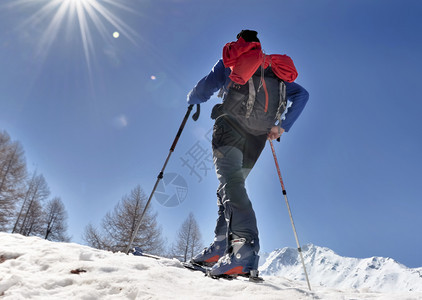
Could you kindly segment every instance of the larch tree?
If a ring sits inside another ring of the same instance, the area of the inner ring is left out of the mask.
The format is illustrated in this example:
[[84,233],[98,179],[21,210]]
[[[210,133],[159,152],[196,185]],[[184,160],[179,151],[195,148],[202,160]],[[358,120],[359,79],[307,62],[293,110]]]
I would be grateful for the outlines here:
[[39,225],[43,223],[42,202],[47,199],[50,193],[49,188],[43,174],[37,175],[35,171],[32,177],[28,182],[27,181],[26,190],[23,196],[21,207],[17,215],[14,227],[12,231],[14,233],[19,233],[26,236],[31,235],[38,235],[42,236],[42,230]]
[[63,203],[59,197],[55,197],[47,202],[44,209],[43,220],[44,218],[44,231],[45,233],[44,238],[51,241],[68,242],[70,241],[70,237],[67,234],[67,212]]
[[178,232],[177,239],[173,247],[172,251],[174,256],[184,261],[185,262],[189,260],[196,254],[202,250],[203,246],[202,238],[198,224],[193,214],[194,213],[190,213],[187,218],[182,224]]
[[0,131],[0,231],[5,231],[10,230],[10,226],[13,220],[12,219],[23,188],[26,176],[26,164],[24,156],[24,152],[20,143],[16,141],[14,143],[6,131]]
[[[88,225],[85,230],[84,239],[90,246],[97,247],[115,252],[119,251],[124,252],[129,244],[131,237],[135,230],[147,201],[147,197],[139,185],[131,191],[129,195],[125,195],[117,204],[112,211],[106,214],[101,223],[101,230],[97,230],[93,225]],[[132,246],[139,247],[145,252],[153,254],[163,254],[164,250],[164,243],[161,234],[161,229],[158,225],[157,220],[157,214],[152,212],[151,206],[146,212],[142,220],[139,230],[135,233],[135,237]]]
[[104,250],[112,251],[111,245],[112,241],[105,236],[102,232],[101,230],[100,230],[90,223],[85,227],[84,232],[82,236],[82,238],[89,246],[97,249]]

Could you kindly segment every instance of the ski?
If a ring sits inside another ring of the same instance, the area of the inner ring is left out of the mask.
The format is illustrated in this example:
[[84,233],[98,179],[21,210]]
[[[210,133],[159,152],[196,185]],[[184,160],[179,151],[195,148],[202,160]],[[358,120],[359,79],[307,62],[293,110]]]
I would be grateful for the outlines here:
[[228,275],[224,274],[218,276],[212,275],[207,270],[207,276],[213,279],[224,279],[228,280],[241,279],[246,279],[250,281],[250,282],[259,283],[264,282],[264,280],[262,277],[255,275],[257,276],[252,276],[249,274],[248,274]]
[[134,247],[129,253],[136,256],[141,256],[151,258],[158,260],[160,259],[164,259],[164,257],[154,255],[143,252],[141,248],[139,247]]
[[185,262],[181,264],[186,268],[193,271],[199,271],[205,274],[205,276],[209,277],[213,279],[220,279],[231,280],[243,278],[248,279],[252,282],[259,283],[264,281],[263,277],[258,276],[258,271],[255,271],[250,274],[240,275],[228,275],[224,274],[219,276],[211,275],[210,272],[211,268],[190,262]]
[[250,281],[250,282],[259,283],[264,282],[264,280],[262,277],[255,275],[257,276],[252,276],[249,274],[230,275],[223,274],[219,276],[212,275],[208,273],[207,272],[207,276],[214,279],[224,279],[228,280],[241,279],[246,279]]
[[251,271],[251,272],[248,277],[250,279],[248,280],[252,282],[259,283],[264,282],[264,279],[263,278],[259,276],[259,272],[258,270],[255,270]]
[[[186,268],[192,271],[198,271],[202,272],[206,276],[213,279],[223,279],[228,280],[241,279],[249,279],[249,281],[257,283],[263,282],[264,280],[262,277],[258,276],[258,271],[256,270],[251,272],[251,274],[237,275],[228,275],[224,274],[219,276],[211,275],[210,273],[211,267],[204,266],[190,261],[188,262],[182,262],[181,264]],[[164,259],[166,258],[154,255],[143,252],[140,247],[134,247],[130,253],[136,256],[141,256],[155,259],[157,260]]]
[[193,271],[200,271],[207,275],[207,270],[208,272],[209,267],[204,266],[191,262],[183,262],[182,265],[186,268]]

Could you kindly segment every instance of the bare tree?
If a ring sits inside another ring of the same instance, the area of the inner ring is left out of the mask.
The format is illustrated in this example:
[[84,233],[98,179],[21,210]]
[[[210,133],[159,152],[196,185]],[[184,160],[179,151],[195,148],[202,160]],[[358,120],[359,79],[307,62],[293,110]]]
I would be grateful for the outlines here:
[[37,225],[42,224],[42,216],[41,203],[49,196],[50,192],[47,184],[42,174],[38,175],[37,176],[35,171],[32,177],[27,183],[26,190],[24,194],[24,198],[22,202],[21,208],[17,216],[15,224],[12,232],[20,233],[27,236],[33,234],[42,235],[42,229]]
[[106,238],[106,236],[95,227],[91,224],[88,224],[85,228],[82,238],[89,246],[99,249],[104,250],[112,251],[111,247],[112,241]]
[[65,207],[63,203],[59,197],[55,197],[47,202],[44,209],[44,218],[45,234],[44,238],[53,241],[65,242],[69,242],[70,238],[67,234],[67,213]]
[[[97,248],[110,250],[115,252],[120,251],[124,252],[129,243],[131,237],[139,220],[148,199],[139,185],[131,191],[129,195],[124,196],[115,207],[112,212],[107,213],[102,222],[102,230],[98,232],[92,225],[88,225],[85,230],[84,239],[89,245]],[[145,213],[139,230],[134,239],[133,246],[138,246],[144,251],[153,254],[162,254],[164,251],[164,243],[161,236],[161,229],[156,222],[157,214],[152,213],[151,208]]]
[[27,212],[25,216],[25,221],[21,229],[20,234],[27,236],[33,235],[42,237],[43,233],[43,208],[41,203],[39,200],[35,200],[31,203],[31,207]]
[[190,260],[196,253],[201,251],[203,247],[202,239],[199,227],[193,213],[190,213],[185,221],[184,221],[179,230],[176,242],[173,247],[173,255],[184,261]]
[[26,174],[26,164],[22,147],[18,141],[12,142],[9,135],[4,131],[0,132],[0,231],[8,230],[14,213],[16,208],[16,204],[20,196],[21,190],[25,180]]

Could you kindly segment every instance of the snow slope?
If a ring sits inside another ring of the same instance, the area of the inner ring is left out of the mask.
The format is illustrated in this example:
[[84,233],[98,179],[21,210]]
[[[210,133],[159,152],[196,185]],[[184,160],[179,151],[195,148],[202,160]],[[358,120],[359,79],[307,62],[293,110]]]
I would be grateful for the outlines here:
[[7,299],[148,299],[242,299],[249,297],[255,299],[401,299],[422,299],[422,292],[380,293],[356,290],[336,289],[316,286],[309,292],[305,282],[288,279],[284,277],[265,276],[265,283],[254,283],[242,280],[216,280],[206,277],[201,273],[184,269],[177,260],[164,259],[160,260],[98,250],[85,246],[69,243],[54,243],[34,237],[25,237],[14,234],[0,233],[0,298]]
[[[362,290],[385,292],[395,292],[399,291],[403,292],[412,291],[422,292],[422,268],[408,268],[401,264],[390,258],[376,257],[362,259],[345,257],[341,257],[328,248],[320,247],[311,244],[302,247],[302,251],[309,276],[312,280],[314,285],[318,285],[346,289],[351,287]],[[296,280],[304,280],[304,276],[303,269],[297,249],[289,248],[283,248],[271,252],[265,262],[260,268],[262,275],[281,276]]]

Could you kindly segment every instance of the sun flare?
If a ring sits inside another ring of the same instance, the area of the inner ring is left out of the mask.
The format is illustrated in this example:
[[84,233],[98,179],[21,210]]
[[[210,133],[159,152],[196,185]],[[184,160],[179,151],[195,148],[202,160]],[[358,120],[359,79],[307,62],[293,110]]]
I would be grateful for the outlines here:
[[136,32],[127,25],[115,14],[119,10],[132,11],[129,7],[122,3],[126,1],[118,0],[20,0],[16,0],[13,5],[15,7],[33,5],[37,6],[36,10],[27,20],[25,25],[30,26],[45,27],[42,32],[37,45],[36,55],[40,57],[45,57],[54,42],[63,28],[67,29],[72,28],[76,29],[75,32],[79,32],[86,61],[89,69],[91,64],[91,58],[94,51],[93,34],[98,34],[105,40],[109,39],[114,33],[118,32],[119,36],[124,36],[135,44]]

